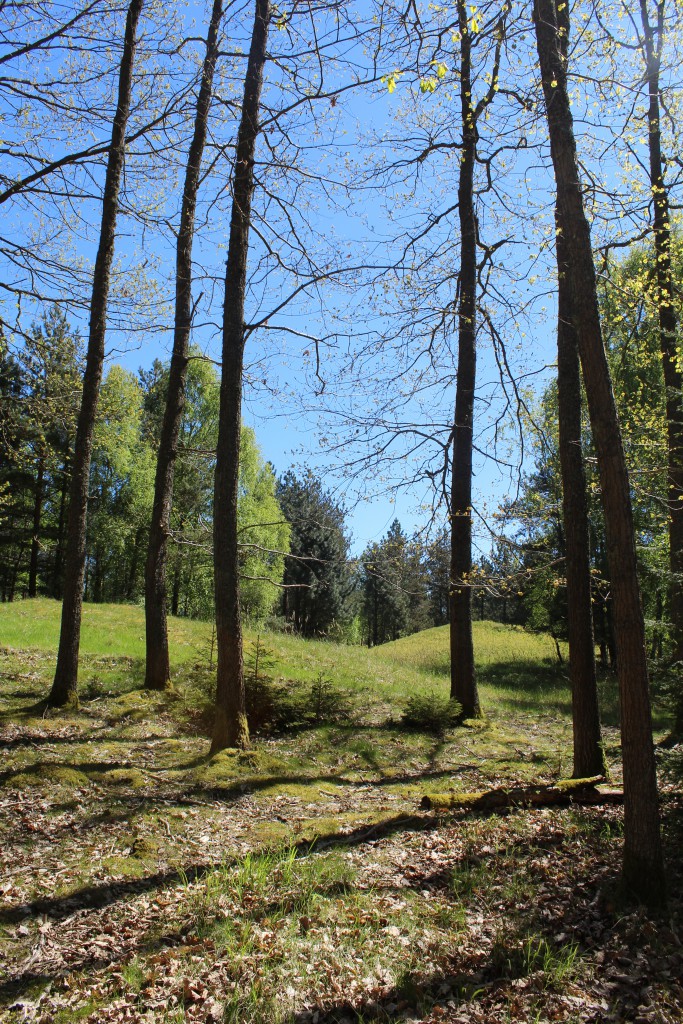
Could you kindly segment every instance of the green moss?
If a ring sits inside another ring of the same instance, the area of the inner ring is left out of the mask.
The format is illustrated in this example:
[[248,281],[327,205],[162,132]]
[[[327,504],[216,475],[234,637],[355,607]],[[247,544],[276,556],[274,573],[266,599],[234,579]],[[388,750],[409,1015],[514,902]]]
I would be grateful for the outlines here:
[[108,875],[130,877],[134,878],[141,877],[147,873],[147,867],[143,860],[134,856],[112,856],[102,859],[102,866]]
[[137,835],[134,841],[132,851],[132,855],[137,858],[142,860],[150,858],[154,858],[157,854],[161,844],[159,840],[150,835]]
[[570,793],[576,790],[595,786],[605,781],[604,776],[592,776],[594,777],[564,779],[560,780],[555,783],[555,787],[563,792]]
[[296,822],[294,826],[294,830],[298,841],[311,842],[321,838],[338,837],[343,840],[344,835],[369,827],[376,823],[380,823],[384,815],[370,815],[359,817],[358,811],[354,812],[322,815]]
[[14,788],[38,787],[59,785],[65,788],[86,788],[89,784],[88,776],[73,768],[54,765],[42,765],[34,771],[26,771],[12,777],[7,784]]
[[222,751],[212,757],[210,761],[196,770],[196,779],[204,785],[218,785],[232,783],[238,781],[246,784],[256,776],[278,776],[292,773],[293,766],[284,760],[258,748],[243,751],[230,748]]
[[283,845],[290,841],[293,835],[293,830],[291,826],[285,823],[274,821],[264,821],[258,823],[249,830],[249,841],[257,847],[268,847]]
[[255,795],[258,799],[259,795],[271,798],[276,794],[295,798],[307,803],[322,803],[329,800],[329,796],[319,791],[317,779],[303,779],[299,782],[284,782],[275,778],[270,785],[260,786],[258,791]]
[[112,785],[119,787],[129,787],[135,790],[142,789],[149,785],[149,780],[141,772],[134,768],[119,768],[106,771],[91,772],[90,777],[97,782]]
[[88,1000],[87,1002],[77,1007],[70,1007],[67,1009],[61,1009],[56,1012],[53,1018],[53,1024],[72,1024],[73,1021],[83,1020],[96,1010],[98,1006],[97,1002],[93,1000]]

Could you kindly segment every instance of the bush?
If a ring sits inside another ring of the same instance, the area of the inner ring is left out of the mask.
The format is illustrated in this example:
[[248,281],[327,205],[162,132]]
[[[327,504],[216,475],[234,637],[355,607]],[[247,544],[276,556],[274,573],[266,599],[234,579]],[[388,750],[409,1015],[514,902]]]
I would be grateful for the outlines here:
[[462,706],[456,702],[433,692],[426,695],[414,695],[407,703],[401,716],[400,723],[404,728],[427,732],[437,736],[443,736],[448,729],[454,727],[460,723],[462,716]]
[[251,731],[270,734],[305,728],[309,728],[324,724],[333,724],[351,717],[352,705],[348,694],[321,675],[311,685],[294,680],[273,680],[262,676],[257,681],[252,677],[246,677],[247,716]]
[[[275,665],[274,653],[262,643],[258,635],[256,640],[245,652],[245,694],[247,717],[250,731],[256,734],[271,735],[288,731],[347,721],[352,717],[353,706],[349,693],[337,687],[321,673],[311,684],[289,679],[274,679],[270,673]],[[184,678],[181,688],[184,713],[193,728],[210,736],[213,729],[215,689],[215,670],[201,664],[196,664],[182,672]]]

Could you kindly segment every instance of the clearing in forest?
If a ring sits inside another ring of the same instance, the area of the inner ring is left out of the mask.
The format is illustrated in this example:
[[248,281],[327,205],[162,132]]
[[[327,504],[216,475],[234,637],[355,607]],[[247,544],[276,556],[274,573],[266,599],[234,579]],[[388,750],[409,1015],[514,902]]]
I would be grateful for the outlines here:
[[[0,724],[2,731],[0,969],[0,1020],[64,1023],[74,1021],[226,1021],[271,1024],[384,1020],[420,1022],[585,1021],[683,1021],[681,883],[681,803],[675,780],[677,753],[661,754],[666,839],[672,898],[666,919],[651,919],[618,896],[622,811],[617,807],[518,809],[502,814],[419,811],[422,795],[556,780],[571,773],[571,701],[552,640],[494,623],[474,624],[485,721],[442,731],[423,716],[421,729],[401,722],[407,705],[430,710],[448,691],[447,632],[438,628],[370,650],[262,633],[246,637],[252,700],[266,709],[251,751],[208,756],[207,721],[213,675],[211,632],[206,624],[171,619],[176,688],[169,694],[142,692],[144,620],[140,609],[124,606],[85,606],[80,711],[74,714],[43,713],[53,666],[60,606],[39,600],[0,606]],[[615,682],[601,684],[606,751],[616,785],[619,759]],[[664,730],[667,716],[657,707],[657,726]]]

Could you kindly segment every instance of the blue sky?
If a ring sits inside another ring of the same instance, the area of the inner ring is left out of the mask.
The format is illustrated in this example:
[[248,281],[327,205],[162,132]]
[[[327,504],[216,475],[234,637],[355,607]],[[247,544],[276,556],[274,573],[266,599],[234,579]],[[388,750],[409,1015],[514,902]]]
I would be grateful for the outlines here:
[[[412,94],[407,73],[391,95],[380,81],[300,113],[262,140],[259,156],[266,162],[266,141],[283,166],[261,169],[272,197],[267,219],[258,220],[265,192],[256,197],[257,224],[252,239],[248,319],[259,320],[299,283],[313,264],[338,270],[345,264],[391,265],[399,259],[402,234],[453,205],[458,164],[446,156],[424,162],[415,178],[386,170],[398,153],[391,136],[407,135],[414,155],[431,131],[448,138],[456,98],[449,94],[451,74],[433,95]],[[396,516],[407,532],[423,527],[430,518],[433,494],[425,482],[406,490],[396,487],[412,465],[397,446],[395,462],[371,465],[364,477],[351,480],[340,472],[340,462],[356,453],[352,433],[345,441],[343,414],[377,400],[364,389],[371,381],[380,381],[386,397],[408,381],[401,330],[369,355],[352,365],[348,353],[393,330],[392,322],[406,295],[401,274],[360,271],[338,286],[328,283],[303,294],[247,342],[244,421],[254,428],[264,456],[281,472],[291,467],[314,469],[347,507],[355,552],[382,536]],[[117,288],[108,339],[112,359],[134,371],[168,355],[171,340],[173,243],[169,231],[154,222],[156,210],[177,224],[178,189],[189,130],[177,125],[166,133],[172,145],[159,180],[145,176],[150,154],[132,152],[127,161],[127,194],[119,224]],[[505,226],[492,202],[481,206],[481,225],[491,239],[511,234],[499,271],[499,287],[513,297],[518,317],[490,303],[522,387],[541,386],[554,357],[553,298],[544,299],[552,251],[538,249],[551,201],[547,168],[534,146],[531,125],[529,147],[507,171],[510,195],[526,204],[528,216]],[[210,152],[218,161],[205,184],[195,249],[198,307],[194,340],[211,358],[218,358],[223,265],[230,207],[228,146],[225,160]],[[493,422],[501,407],[496,364],[489,344],[482,333],[479,357],[480,400],[477,409],[478,454],[475,464],[475,506],[488,515],[515,485],[514,429],[506,424],[497,453],[512,464],[507,469],[485,458],[493,449]],[[454,398],[453,365],[455,332],[452,323],[440,337],[438,362],[421,397],[391,412],[397,422],[430,423],[443,437]],[[454,285],[446,280],[456,257],[457,212],[453,209],[433,237],[433,253],[423,248],[415,261],[436,255],[435,265],[445,281],[436,292],[435,306],[452,304]],[[75,254],[90,259],[100,211],[97,202],[84,198],[76,210]],[[329,73],[331,85],[348,84],[355,63],[373,78],[367,57],[353,42]],[[242,58],[224,60],[219,93],[225,101],[239,100]],[[231,8],[231,49],[248,44],[250,4]],[[294,88],[285,74],[270,76],[265,100],[274,107],[286,105]],[[213,137],[229,140],[234,134],[234,105],[216,107]],[[303,243],[297,249],[277,201],[278,191],[298,198],[290,210]],[[321,340],[321,371],[327,391],[316,397],[318,382],[311,371],[316,336]],[[203,36],[206,17],[199,5],[189,5],[187,17],[195,16],[197,37]],[[120,298],[135,270],[138,308]],[[178,82],[192,67],[192,52],[201,55],[201,44],[184,51]],[[375,76],[395,70],[394,55],[388,45]],[[16,232],[26,231],[25,210],[19,204],[12,210]],[[290,42],[286,33],[274,33],[272,46],[284,55]],[[85,316],[77,301],[71,305],[71,318],[84,332]],[[523,58],[508,73],[528,80],[529,68]],[[313,171],[325,178],[326,190],[307,188]],[[147,226],[127,210],[135,205],[146,210]],[[424,382],[431,371],[423,359],[416,381]],[[159,35],[165,28],[149,21],[145,31]],[[488,550],[488,531],[479,530],[481,549]],[[358,188],[369,167],[377,176]],[[104,137],[106,117],[95,131]],[[417,333],[410,344],[423,344]]]

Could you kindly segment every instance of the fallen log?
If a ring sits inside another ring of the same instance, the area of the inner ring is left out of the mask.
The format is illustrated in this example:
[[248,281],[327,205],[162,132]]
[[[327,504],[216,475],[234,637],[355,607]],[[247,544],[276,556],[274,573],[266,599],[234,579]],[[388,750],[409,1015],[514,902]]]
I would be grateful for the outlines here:
[[421,809],[432,809],[493,810],[512,807],[567,806],[571,804],[623,804],[623,794],[621,790],[609,789],[603,785],[606,781],[602,775],[590,778],[561,780],[552,785],[542,785],[503,787],[476,793],[460,793],[426,794],[421,801]]

